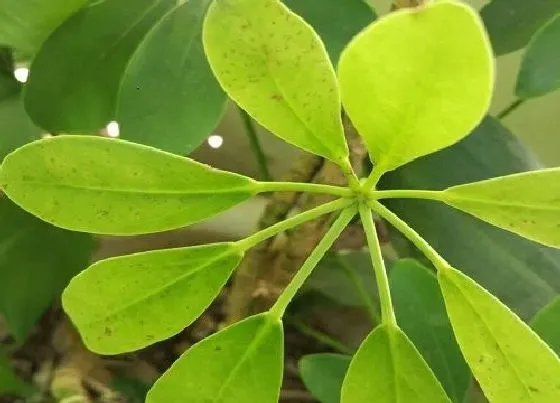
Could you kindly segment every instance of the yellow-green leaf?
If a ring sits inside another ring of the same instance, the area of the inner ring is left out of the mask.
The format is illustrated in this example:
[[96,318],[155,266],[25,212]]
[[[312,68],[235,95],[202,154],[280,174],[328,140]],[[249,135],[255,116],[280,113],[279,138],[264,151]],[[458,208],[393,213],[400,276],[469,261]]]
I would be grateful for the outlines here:
[[230,243],[223,243],[192,247],[147,252],[104,260],[96,263],[73,279],[63,294],[63,307],[78,329],[87,347],[91,350],[101,354],[115,354],[133,351],[170,337],[178,333],[200,316],[218,294],[243,256],[243,252]]
[[447,309],[457,340],[470,367],[490,403],[550,403],[560,401],[560,361],[551,349],[523,322],[506,306],[467,276],[449,266],[439,269],[438,278],[444,297]]
[[517,233],[525,237],[549,246],[560,247],[560,168],[552,168],[500,177],[473,183],[451,187],[443,192],[439,197],[448,204],[471,214],[498,227]]
[[308,151],[325,157],[337,163],[345,163],[348,154],[341,121],[341,106],[335,75],[324,46],[312,28],[278,0],[216,0],[210,7],[203,28],[203,42],[211,67],[222,86],[230,96],[258,122],[284,140]]
[[208,402],[233,403],[278,403],[283,369],[283,331],[281,322],[265,313],[248,318],[221,331],[198,343],[185,352],[155,384],[148,394],[146,403],[204,403]]
[[494,74],[490,45],[478,16],[471,8],[457,1],[442,0],[417,8],[398,11],[378,20],[356,36],[342,54],[338,70],[344,106],[356,128],[364,139],[379,174],[393,169],[421,156],[431,153],[455,143],[468,134],[482,119],[490,103]]
[[88,136],[56,136],[23,146],[6,157],[0,170],[0,183],[8,197],[31,213],[60,227],[86,232],[125,235],[162,231],[184,226],[211,216],[250,198],[255,192],[255,182],[243,176],[217,170],[184,157],[177,156],[148,147],[114,139]]
[[451,403],[442,387],[429,367],[420,354],[405,334],[398,328],[381,325],[368,335],[353,358],[343,384],[341,403],[362,403],[366,402],[387,403]]

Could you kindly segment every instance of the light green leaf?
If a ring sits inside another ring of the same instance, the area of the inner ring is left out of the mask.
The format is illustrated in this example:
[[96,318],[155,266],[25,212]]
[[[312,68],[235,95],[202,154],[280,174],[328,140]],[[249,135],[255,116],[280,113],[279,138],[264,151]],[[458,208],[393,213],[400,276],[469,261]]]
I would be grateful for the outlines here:
[[560,11],[560,0],[491,0],[481,11],[481,16],[488,30],[494,51],[497,55],[501,55],[512,52],[521,48],[525,47],[535,33],[555,14]]
[[146,34],[167,11],[177,4],[176,0],[111,0],[100,2],[79,11],[57,28],[40,49],[33,62],[25,94],[25,106],[29,114],[36,124],[50,132],[57,133],[89,133],[98,131],[114,118],[118,91],[122,75],[130,58]]
[[59,229],[48,224],[23,211],[0,193],[0,312],[9,330],[19,342],[23,342],[40,317],[60,294],[70,279],[87,265],[94,246],[91,236]]
[[89,136],[57,136],[26,145],[6,157],[0,171],[0,183],[8,196],[23,208],[39,217],[60,227],[95,233],[127,235],[160,231],[181,227],[214,215],[252,197],[256,186],[255,182],[243,176],[217,170],[183,157],[170,154],[148,147],[113,139]]
[[382,18],[357,35],[341,55],[339,73],[343,104],[357,130],[364,138],[379,175],[411,161],[418,157],[431,153],[455,143],[465,136],[480,122],[490,104],[493,81],[493,63],[490,47],[482,25],[474,11],[460,2],[443,0],[418,8],[401,10]]
[[311,27],[277,0],[219,0],[211,5],[203,27],[203,37],[204,45],[212,70],[227,93],[258,122],[284,140],[308,151],[325,157],[339,164],[346,164],[348,151],[343,134],[340,101],[334,72],[323,44]]
[[448,313],[458,342],[465,358],[488,400],[493,403],[505,402],[510,403],[549,403],[558,401],[560,397],[560,361],[553,351],[542,342],[534,332],[503,304],[471,279],[460,272],[450,267],[442,267],[438,273],[438,280],[443,293]]
[[524,99],[541,96],[560,88],[560,52],[558,52],[558,45],[560,42],[560,8],[559,13],[540,29],[535,35],[531,41],[524,55],[521,66],[517,82],[516,91],[517,96]]
[[450,403],[442,387],[420,354],[404,333],[398,328],[381,325],[368,335],[353,358],[343,384],[341,403],[362,403],[366,402],[387,403],[406,403],[410,402],[421,403]]
[[9,153],[18,147],[41,137],[41,131],[31,121],[24,110],[20,94],[16,94],[13,96],[0,101],[0,161]]
[[4,45],[8,45],[22,52],[29,54],[34,53],[48,36],[56,27],[77,10],[89,2],[87,0],[0,0],[0,43]]
[[225,95],[212,73],[203,50],[201,35],[203,18],[211,0],[189,0],[175,9],[157,24],[147,36],[134,55],[124,73],[119,99],[117,118],[121,131],[121,138],[148,145],[182,155],[188,155],[213,131],[222,115],[226,99]]
[[243,256],[243,252],[230,242],[192,247],[147,252],[104,260],[96,263],[73,279],[63,293],[63,307],[78,329],[87,347],[92,351],[103,354],[115,354],[133,351],[166,339],[178,333],[200,316],[218,294]]
[[549,246],[560,247],[560,225],[557,220],[560,215],[560,168],[552,168],[489,179],[484,181],[455,186],[446,190],[438,197],[449,205],[467,212],[481,219],[499,227],[519,234],[527,238]]
[[182,403],[186,402],[199,403],[209,402],[232,403],[247,402],[278,403],[283,369],[283,333],[282,324],[275,318],[266,314],[260,314],[246,319],[223,330],[198,343],[185,352],[155,384],[148,394],[146,403]]
[[306,387],[316,399],[323,403],[340,403],[340,394],[344,378],[351,361],[351,357],[346,355],[324,353],[326,354],[317,354],[307,355],[302,358],[298,364],[302,380]]
[[313,28],[317,32],[324,44],[332,62],[336,64],[342,51],[347,44],[357,33],[375,19],[375,14],[372,8],[363,0],[284,0],[283,2],[294,12],[304,18]]
[[[560,293],[560,250],[542,245],[501,229],[444,204],[427,200],[393,199],[386,202],[387,206],[421,234],[453,267],[458,267],[497,297],[524,319],[531,319],[539,309]],[[380,184],[379,189],[445,189],[452,186],[540,168],[535,157],[519,139],[495,119],[487,116],[475,131],[457,144],[439,152],[419,159],[384,176]],[[394,234],[392,245],[397,244]],[[453,167],[453,169],[442,169],[442,167]]]
[[415,260],[409,259],[403,259],[394,264],[390,270],[390,286],[397,319],[400,326],[418,349],[428,364],[440,381],[453,402],[462,403],[469,386],[471,378],[469,369],[454,338],[452,329],[448,319],[443,299],[435,276],[425,267]]
[[560,297],[557,297],[540,311],[536,315],[531,322],[532,329],[555,351],[557,355],[560,354]]

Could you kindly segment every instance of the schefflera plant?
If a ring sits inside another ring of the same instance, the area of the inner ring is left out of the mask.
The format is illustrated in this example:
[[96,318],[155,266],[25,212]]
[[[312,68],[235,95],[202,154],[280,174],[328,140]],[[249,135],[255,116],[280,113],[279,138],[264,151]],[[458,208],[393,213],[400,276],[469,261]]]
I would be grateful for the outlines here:
[[[458,344],[487,398],[493,403],[560,402],[560,360],[526,324],[490,293],[444,260],[421,236],[379,201],[390,198],[422,198],[446,203],[502,228],[550,246],[560,247],[560,169],[546,169],[457,186],[442,191],[376,190],[377,181],[386,172],[459,141],[477,125],[489,107],[494,75],[491,49],[478,15],[459,1],[439,0],[415,9],[397,11],[373,23],[353,39],[339,59],[338,80],[322,43],[311,27],[277,0],[216,0],[210,5],[203,27],[203,42],[212,70],[229,96],[265,127],[291,144],[335,162],[348,178],[348,187],[304,183],[260,182],[240,175],[216,170],[189,159],[120,140],[81,136],[58,136],[26,145],[9,155],[2,164],[0,178],[4,194],[28,211],[60,227],[102,234],[132,235],[173,229],[210,217],[262,192],[279,191],[321,192],[336,196],[336,200],[301,213],[239,241],[140,253],[99,261],[73,279],[63,295],[63,305],[91,350],[104,355],[130,352],[177,334],[209,306],[247,250],[261,241],[321,215],[336,213],[333,224],[271,309],[223,329],[188,349],[153,386],[146,400],[153,403],[186,402],[278,402],[283,364],[283,316],[286,308],[318,262],[357,213],[363,223],[377,280],[382,320],[362,344],[352,360],[342,388],[342,403],[385,402],[449,403],[449,398],[425,361],[397,323],[392,306],[389,285],[372,214],[382,217],[409,238],[433,263]],[[374,167],[368,178],[358,179],[351,169],[341,119],[342,105],[367,145]]]

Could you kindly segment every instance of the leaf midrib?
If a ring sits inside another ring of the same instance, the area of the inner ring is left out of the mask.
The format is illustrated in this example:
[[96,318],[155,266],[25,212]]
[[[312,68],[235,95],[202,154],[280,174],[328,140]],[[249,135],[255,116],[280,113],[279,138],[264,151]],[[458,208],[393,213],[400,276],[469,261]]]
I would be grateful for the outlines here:
[[6,185],[29,185],[41,187],[66,188],[81,191],[129,194],[171,195],[180,195],[184,196],[195,195],[221,194],[236,193],[254,193],[254,191],[248,183],[248,185],[224,188],[220,187],[213,189],[204,190],[200,189],[194,190],[164,190],[121,188],[114,188],[99,186],[91,186],[70,184],[50,182],[28,181],[6,181]]

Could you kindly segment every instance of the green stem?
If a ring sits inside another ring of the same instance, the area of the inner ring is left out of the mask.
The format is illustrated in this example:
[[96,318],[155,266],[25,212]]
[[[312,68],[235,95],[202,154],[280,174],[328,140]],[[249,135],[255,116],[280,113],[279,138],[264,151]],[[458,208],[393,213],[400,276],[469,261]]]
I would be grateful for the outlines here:
[[375,189],[375,187],[379,181],[381,177],[385,172],[385,168],[384,167],[380,165],[376,165],[372,170],[370,173],[363,186],[364,189]]
[[350,162],[348,158],[347,158],[339,162],[339,166],[348,180],[348,188],[353,191],[357,191],[361,188],[360,182],[354,171]]
[[287,307],[298,291],[331,246],[356,214],[356,210],[355,206],[348,206],[339,216],[334,222],[331,227],[309,256],[286,288],[279,297],[277,301],[269,311],[271,315],[280,319],[284,314]]
[[314,329],[297,318],[293,317],[288,317],[287,322],[301,333],[313,338],[319,342],[330,347],[334,350],[340,353],[345,354],[353,354],[353,350],[341,342],[335,339],[329,335]]
[[516,99],[496,115],[496,118],[500,120],[506,117],[516,110],[518,108],[524,103],[527,101],[524,99]]
[[259,187],[258,192],[277,192],[281,191],[298,192],[321,193],[345,197],[350,196],[354,193],[349,189],[345,187],[335,186],[323,184],[292,182],[257,182],[257,186]]
[[367,291],[365,287],[363,282],[352,268],[337,254],[336,258],[338,262],[341,267],[345,272],[358,294],[370,317],[373,324],[376,325],[380,319],[378,313],[377,308],[373,300]]
[[376,200],[380,199],[399,198],[425,199],[440,200],[443,198],[441,197],[442,191],[425,190],[384,190],[382,191],[374,190],[370,192],[370,197]]
[[246,250],[251,248],[263,241],[281,232],[285,231],[303,223],[312,220],[321,216],[347,207],[354,203],[354,201],[350,199],[340,199],[327,203],[298,214],[290,218],[262,230],[242,240],[236,242],[236,245],[242,250]]
[[272,179],[268,166],[267,160],[261,144],[259,139],[252,119],[246,111],[240,108],[239,107],[239,112],[243,122],[247,136],[249,140],[252,151],[260,171],[261,179],[267,181],[271,181]]
[[377,201],[370,201],[369,204],[372,209],[392,225],[404,235],[430,260],[437,270],[445,270],[449,265],[444,258],[439,255],[436,250],[432,248],[430,244],[420,235],[405,222],[394,213]]
[[381,251],[381,248],[372,216],[372,212],[366,204],[361,203],[359,207],[360,217],[365,231],[375,275],[378,289],[382,316],[382,323],[386,324],[390,326],[396,327],[397,323],[392,303],[388,277]]

